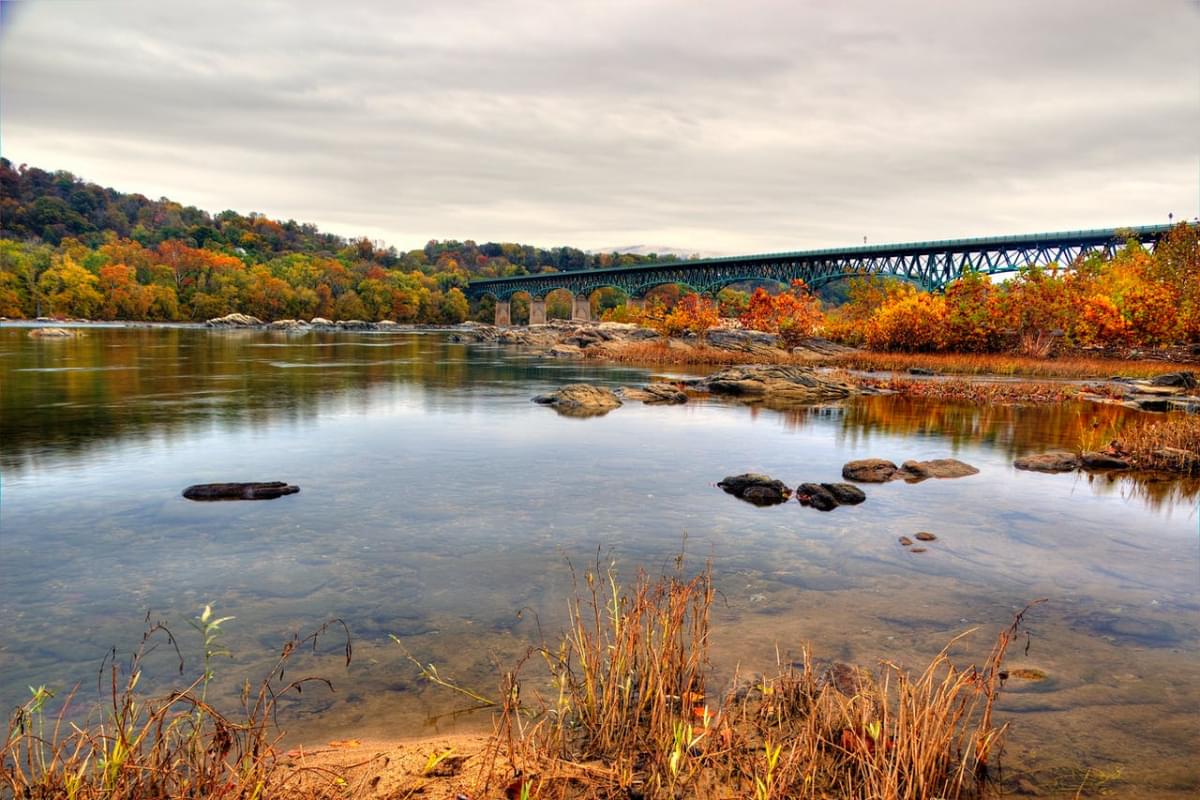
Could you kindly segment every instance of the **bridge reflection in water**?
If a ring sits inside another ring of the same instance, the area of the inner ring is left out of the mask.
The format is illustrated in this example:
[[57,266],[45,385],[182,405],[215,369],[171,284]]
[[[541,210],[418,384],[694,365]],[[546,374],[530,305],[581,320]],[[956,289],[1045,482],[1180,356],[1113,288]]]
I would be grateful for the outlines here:
[[643,304],[646,293],[658,286],[676,284],[689,291],[711,296],[727,285],[743,282],[775,282],[786,286],[798,278],[814,288],[840,278],[879,274],[906,280],[928,290],[939,289],[969,270],[991,275],[1013,272],[1028,266],[1069,265],[1082,256],[1094,252],[1110,254],[1131,238],[1151,246],[1172,227],[1163,225],[854,247],[665,262],[594,270],[547,273],[471,281],[466,293],[473,298],[490,296],[496,299],[496,325],[511,325],[510,300],[519,292],[530,296],[529,324],[546,323],[546,294],[556,290],[569,290],[573,296],[572,320],[590,319],[590,294],[600,288],[617,288],[625,293],[634,307]]

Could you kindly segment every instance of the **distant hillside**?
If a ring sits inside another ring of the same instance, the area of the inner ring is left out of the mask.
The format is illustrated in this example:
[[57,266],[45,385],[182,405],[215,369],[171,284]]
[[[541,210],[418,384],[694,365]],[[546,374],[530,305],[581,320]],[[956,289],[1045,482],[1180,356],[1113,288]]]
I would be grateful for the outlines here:
[[[384,267],[418,268],[450,259],[471,276],[485,276],[588,269],[620,263],[639,263],[648,260],[644,254],[590,253],[571,247],[544,248],[514,243],[431,240],[421,251],[399,252],[393,247],[366,239],[353,240],[320,231],[315,224],[275,220],[257,213],[242,214],[228,209],[215,214],[165,198],[154,200],[138,193],[124,193],[86,181],[65,170],[51,172],[0,158],[0,238],[59,245],[66,238],[96,248],[113,237],[132,240],[147,248],[172,240],[187,246],[228,253],[250,263],[261,263],[283,254],[301,253],[324,257],[368,261]],[[663,251],[659,256],[676,257]]]

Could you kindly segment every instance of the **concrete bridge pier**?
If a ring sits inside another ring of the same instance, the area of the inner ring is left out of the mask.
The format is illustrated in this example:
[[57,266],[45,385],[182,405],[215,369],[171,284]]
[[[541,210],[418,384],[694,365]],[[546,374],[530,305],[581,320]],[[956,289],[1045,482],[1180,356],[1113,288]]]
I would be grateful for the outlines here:
[[546,302],[545,298],[535,298],[531,297],[529,308],[529,325],[546,324]]
[[590,321],[591,317],[590,310],[590,300],[588,295],[576,295],[573,300],[572,321]]
[[510,299],[497,299],[495,307],[495,326],[511,326]]

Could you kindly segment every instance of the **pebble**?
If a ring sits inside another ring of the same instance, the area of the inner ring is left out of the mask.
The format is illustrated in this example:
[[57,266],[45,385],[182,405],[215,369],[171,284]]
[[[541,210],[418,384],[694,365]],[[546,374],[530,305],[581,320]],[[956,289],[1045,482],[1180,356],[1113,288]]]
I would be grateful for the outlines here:
[[899,543],[903,546],[907,547],[913,544],[913,540],[906,536],[900,536],[899,539]]
[[915,538],[921,541],[933,541],[937,539],[936,535],[929,532],[923,531],[915,534]]

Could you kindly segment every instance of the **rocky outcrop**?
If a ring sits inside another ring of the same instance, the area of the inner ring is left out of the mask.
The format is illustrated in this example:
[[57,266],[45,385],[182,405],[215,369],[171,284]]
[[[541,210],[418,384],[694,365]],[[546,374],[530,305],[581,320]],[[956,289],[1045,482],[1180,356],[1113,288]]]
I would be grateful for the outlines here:
[[354,319],[350,320],[338,320],[335,325],[339,330],[358,331],[375,330],[375,324],[367,321]]
[[908,460],[898,467],[892,461],[876,458],[869,458],[847,462],[843,467],[842,474],[845,479],[865,483],[881,483],[893,480],[903,480],[914,483],[931,478],[945,479],[956,478],[977,474],[979,469],[956,459],[937,459],[926,461]]
[[1015,460],[1014,467],[1022,470],[1053,473],[1075,471],[1080,465],[1080,459],[1076,454],[1064,451],[1056,451],[1024,456]]
[[641,388],[623,387],[617,390],[618,396],[625,400],[633,400],[640,401],[646,404],[682,404],[687,402],[687,395],[673,385],[665,383],[652,383]]
[[588,384],[569,384],[551,393],[534,397],[533,402],[554,407],[560,414],[570,416],[600,416],[622,405],[622,401],[609,389]]
[[792,493],[790,488],[778,480],[774,479],[767,475],[756,473],[747,473],[739,475],[728,476],[716,484],[727,493],[756,505],[774,505],[782,503],[789,499]]
[[210,319],[205,323],[209,327],[238,328],[263,326],[263,321],[256,317],[239,313],[232,313],[225,316]]
[[685,382],[688,387],[701,391],[753,401],[762,400],[780,402],[811,402],[840,399],[847,397],[856,391],[855,387],[837,380],[810,367],[783,365],[751,365],[725,368],[705,378]]
[[310,326],[316,329],[331,329],[335,327],[335,323],[329,319],[318,317],[314,317],[309,321]]
[[229,483],[202,484],[190,486],[183,491],[183,497],[193,500],[202,501],[231,500],[261,500],[272,499],[299,492],[299,487],[278,481],[272,482]]
[[290,319],[274,320],[266,326],[270,330],[278,330],[293,331],[304,330],[308,328],[308,323],[301,320]]

